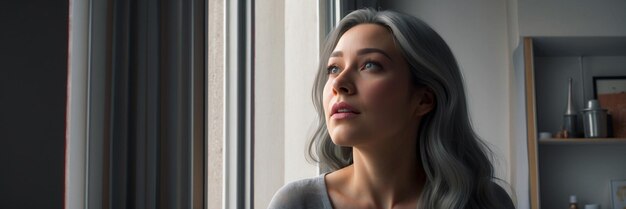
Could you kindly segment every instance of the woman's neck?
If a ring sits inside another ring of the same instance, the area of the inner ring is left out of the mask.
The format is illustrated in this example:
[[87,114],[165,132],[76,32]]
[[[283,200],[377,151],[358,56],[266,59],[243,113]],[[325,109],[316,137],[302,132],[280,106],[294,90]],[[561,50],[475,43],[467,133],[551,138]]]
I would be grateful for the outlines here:
[[353,156],[354,164],[347,171],[352,174],[349,175],[346,187],[348,193],[354,195],[354,197],[365,197],[371,201],[378,208],[392,208],[406,204],[415,205],[425,182],[425,175],[421,163],[418,159],[417,143],[414,137],[413,140],[408,140],[398,143],[391,143],[373,146],[353,147]]

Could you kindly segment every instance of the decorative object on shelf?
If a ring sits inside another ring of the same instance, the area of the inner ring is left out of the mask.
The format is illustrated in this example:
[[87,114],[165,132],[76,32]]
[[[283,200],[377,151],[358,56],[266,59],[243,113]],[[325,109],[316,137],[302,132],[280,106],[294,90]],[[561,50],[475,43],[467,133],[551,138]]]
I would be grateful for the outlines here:
[[549,132],[540,132],[539,135],[539,139],[547,139],[552,138],[552,134]]
[[571,194],[570,199],[569,209],[578,209],[577,201],[577,197],[576,195],[572,195]]
[[611,198],[613,206],[613,209],[626,209],[626,180],[611,180]]
[[576,112],[574,106],[572,94],[572,85],[573,79],[569,78],[568,92],[567,103],[567,107],[565,113],[563,117],[563,125],[562,132],[565,132],[560,134],[561,136],[562,134],[562,138],[571,138],[576,137],[577,130],[576,127],[577,119]]
[[554,138],[564,139],[565,138],[575,138],[571,136],[570,136],[568,131],[566,130],[560,130],[562,131],[558,131],[555,135]]
[[609,122],[609,134],[615,137],[622,138],[626,138],[626,76],[615,76],[611,77],[593,77],[594,97],[599,101],[600,105],[608,110]]
[[600,138],[607,137],[607,109],[602,109],[598,101],[593,99],[588,101],[588,107],[581,112],[582,113],[584,132],[585,138]]

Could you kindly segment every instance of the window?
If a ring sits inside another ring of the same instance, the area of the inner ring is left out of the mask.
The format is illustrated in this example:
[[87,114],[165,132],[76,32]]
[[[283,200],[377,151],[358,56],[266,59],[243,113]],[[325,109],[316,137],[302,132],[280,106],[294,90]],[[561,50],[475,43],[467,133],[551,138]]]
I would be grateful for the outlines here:
[[[224,207],[230,208],[266,208],[274,193],[285,183],[295,180],[314,176],[320,173],[318,167],[306,161],[305,156],[306,143],[314,128],[315,111],[311,103],[311,89],[318,62],[319,44],[337,19],[337,15],[344,15],[353,8],[374,5],[375,1],[314,1],[296,2],[280,0],[260,1],[232,1],[224,3],[226,20],[224,40],[226,50],[224,68],[225,87],[224,150],[223,155],[226,169],[223,177],[225,183],[223,193],[209,191],[209,195],[224,195]],[[219,166],[216,148],[212,148],[209,141],[209,150],[216,153],[209,153],[209,170]],[[210,171],[209,176],[209,188],[215,189],[219,179]],[[217,112],[208,117],[217,121]],[[216,62],[221,61],[215,56],[212,60]],[[215,200],[220,197],[208,197]],[[217,146],[220,142],[213,142]],[[220,206],[211,202],[216,207]]]

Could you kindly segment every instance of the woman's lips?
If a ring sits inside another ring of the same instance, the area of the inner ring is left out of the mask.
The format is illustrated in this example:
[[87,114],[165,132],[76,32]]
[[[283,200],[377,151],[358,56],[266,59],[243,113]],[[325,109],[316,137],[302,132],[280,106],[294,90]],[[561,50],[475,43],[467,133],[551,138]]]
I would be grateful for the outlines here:
[[348,112],[344,113],[336,113],[332,115],[331,116],[332,119],[348,119],[356,117],[359,114]]
[[331,113],[331,118],[334,119],[347,119],[356,117],[361,112],[349,104],[345,102],[337,102],[332,106]]

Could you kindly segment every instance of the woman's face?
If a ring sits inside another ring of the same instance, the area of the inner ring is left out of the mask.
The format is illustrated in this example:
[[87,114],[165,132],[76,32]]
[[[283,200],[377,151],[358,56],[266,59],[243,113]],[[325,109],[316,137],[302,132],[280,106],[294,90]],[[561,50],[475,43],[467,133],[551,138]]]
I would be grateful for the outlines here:
[[405,59],[395,44],[392,34],[384,27],[374,24],[360,24],[346,31],[338,42],[328,61],[328,79],[323,91],[323,103],[328,131],[334,143],[341,146],[357,146],[363,144],[377,144],[382,141],[386,142],[403,138],[416,139],[420,116],[424,114],[423,109],[423,96],[426,91],[411,84],[411,74]]

